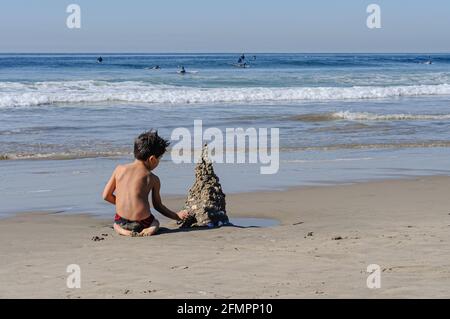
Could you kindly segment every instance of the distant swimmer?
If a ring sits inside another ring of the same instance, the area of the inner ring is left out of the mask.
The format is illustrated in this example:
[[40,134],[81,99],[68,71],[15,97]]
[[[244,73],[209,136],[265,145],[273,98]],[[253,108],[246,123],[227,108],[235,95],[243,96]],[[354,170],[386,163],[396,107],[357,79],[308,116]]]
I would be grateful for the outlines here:
[[97,63],[102,63],[103,62],[103,58],[101,56],[97,58]]
[[157,70],[161,69],[159,65],[154,66],[152,68],[153,70]]
[[180,66],[180,70],[176,72],[179,74],[183,74],[181,75],[188,74],[196,74],[200,71],[191,70],[187,71],[184,67],[185,66]]

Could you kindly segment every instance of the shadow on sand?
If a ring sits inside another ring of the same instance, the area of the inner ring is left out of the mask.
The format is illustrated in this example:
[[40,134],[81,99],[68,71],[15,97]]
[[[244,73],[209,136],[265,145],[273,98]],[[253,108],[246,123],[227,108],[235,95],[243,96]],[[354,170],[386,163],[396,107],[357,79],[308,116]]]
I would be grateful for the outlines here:
[[228,227],[239,228],[243,229],[252,228],[262,228],[259,226],[240,226],[231,224],[229,225],[224,225],[220,227],[208,228],[210,227],[200,227],[180,228],[171,229],[164,227],[160,227],[159,231],[158,231],[157,235],[168,234],[172,233],[189,232],[198,231],[211,230]]

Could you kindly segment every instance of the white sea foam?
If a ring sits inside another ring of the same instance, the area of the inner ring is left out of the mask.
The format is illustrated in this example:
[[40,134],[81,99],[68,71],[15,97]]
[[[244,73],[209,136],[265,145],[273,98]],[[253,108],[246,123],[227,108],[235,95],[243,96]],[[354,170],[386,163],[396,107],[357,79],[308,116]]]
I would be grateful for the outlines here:
[[340,119],[358,121],[385,121],[420,120],[434,121],[439,120],[446,120],[450,119],[450,114],[377,114],[364,112],[360,112],[340,111],[332,114],[332,118],[336,119]]
[[358,161],[362,161],[373,160],[376,158],[368,157],[365,157],[361,158],[341,158],[331,159],[327,159],[301,160],[297,159],[289,160],[283,160],[280,162],[287,163],[324,163],[331,162],[329,163],[335,162],[339,162]]
[[84,103],[97,103],[115,101],[120,102],[170,104],[209,103],[231,102],[238,103],[246,103],[272,101],[278,102],[309,100],[334,100],[357,99],[370,99],[409,96],[436,95],[450,95],[450,84],[407,86],[379,87],[374,86],[344,87],[287,87],[283,88],[269,87],[223,88],[204,88],[158,85],[136,81],[115,82],[87,80],[85,81],[39,82],[31,83],[0,82],[0,107],[31,106],[57,104]]

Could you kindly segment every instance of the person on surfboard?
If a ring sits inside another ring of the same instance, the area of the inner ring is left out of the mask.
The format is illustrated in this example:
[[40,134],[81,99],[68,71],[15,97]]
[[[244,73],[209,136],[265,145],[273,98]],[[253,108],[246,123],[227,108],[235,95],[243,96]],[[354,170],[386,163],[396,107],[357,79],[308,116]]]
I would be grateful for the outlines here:
[[245,60],[245,55],[243,54],[239,57],[238,62],[238,64],[242,64],[246,62],[244,62]]

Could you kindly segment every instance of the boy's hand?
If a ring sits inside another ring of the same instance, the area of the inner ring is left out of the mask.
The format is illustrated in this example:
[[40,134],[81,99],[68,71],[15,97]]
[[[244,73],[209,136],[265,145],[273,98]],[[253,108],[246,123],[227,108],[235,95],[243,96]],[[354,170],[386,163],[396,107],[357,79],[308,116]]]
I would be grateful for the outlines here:
[[181,210],[183,211],[179,211],[177,214],[180,219],[180,220],[184,220],[185,219],[188,217],[189,213],[187,210]]

